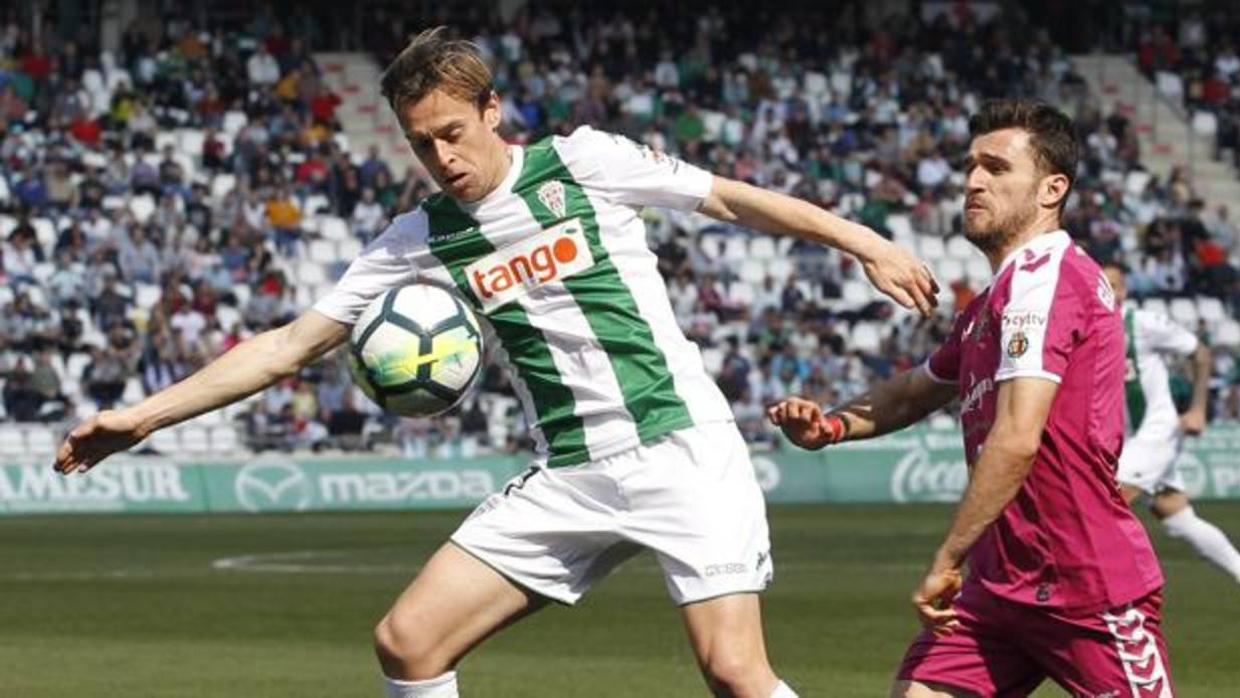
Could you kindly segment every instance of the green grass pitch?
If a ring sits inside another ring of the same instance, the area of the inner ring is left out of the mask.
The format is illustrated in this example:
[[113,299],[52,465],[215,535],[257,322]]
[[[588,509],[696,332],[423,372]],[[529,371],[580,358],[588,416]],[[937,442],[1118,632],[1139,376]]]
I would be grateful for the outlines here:
[[[0,696],[15,698],[367,697],[382,695],[370,648],[370,628],[427,556],[456,525],[463,512],[238,516],[85,516],[0,519]],[[885,696],[890,676],[916,626],[906,600],[944,529],[951,509],[944,507],[815,506],[772,509],[776,581],[765,597],[766,626],[774,667],[804,696]],[[509,698],[559,696],[693,696],[706,694],[652,558],[643,554],[595,589],[577,608],[552,607],[493,638],[459,667],[464,695]],[[1180,697],[1240,696],[1240,589],[1183,546],[1154,533],[1169,577],[1165,618]],[[1199,505],[1197,510],[1240,538],[1240,503]],[[1043,687],[1037,696],[1062,695],[1057,688]],[[218,560],[233,560],[231,569],[212,566]]]

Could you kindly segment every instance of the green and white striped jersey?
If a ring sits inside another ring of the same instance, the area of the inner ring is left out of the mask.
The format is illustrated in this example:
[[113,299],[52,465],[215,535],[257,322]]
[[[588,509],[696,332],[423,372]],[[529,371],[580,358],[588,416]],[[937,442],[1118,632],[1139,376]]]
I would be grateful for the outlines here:
[[428,198],[418,209],[400,216],[354,260],[334,289],[314,305],[318,312],[351,325],[374,297],[389,289],[419,281],[454,288],[489,322],[494,358],[507,367],[540,455],[551,466],[569,465],[606,457],[688,426],[732,419],[730,408],[704,368],[699,350],[680,331],[638,213],[645,206],[693,210],[710,191],[713,177],[708,172],[618,136],[583,127],[567,137],[554,137],[526,147],[511,147],[512,166],[500,187],[476,203],[462,204],[441,193]]

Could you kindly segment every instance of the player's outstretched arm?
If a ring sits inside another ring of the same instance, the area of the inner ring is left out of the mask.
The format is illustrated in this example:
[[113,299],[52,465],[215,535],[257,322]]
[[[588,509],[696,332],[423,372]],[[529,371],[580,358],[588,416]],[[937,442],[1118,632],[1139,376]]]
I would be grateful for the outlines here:
[[873,285],[906,308],[915,308],[927,316],[936,305],[937,284],[925,263],[904,249],[864,226],[840,217],[802,200],[715,175],[710,193],[698,207],[698,211],[719,220],[738,223],[746,227],[773,234],[790,234],[809,241],[843,250],[857,257]]
[[85,472],[112,453],[130,448],[157,429],[177,423],[243,398],[295,373],[316,358],[343,342],[348,337],[349,327],[311,309],[289,324],[257,335],[238,345],[186,379],[167,388],[128,408],[104,411],[80,424],[69,433],[57,453],[54,468],[61,473]]
[[781,428],[789,439],[802,448],[815,450],[840,441],[872,438],[907,427],[946,405],[956,396],[956,385],[932,380],[924,368],[918,367],[901,373],[876,385],[867,392],[828,414],[824,414],[814,402],[794,397],[768,408],[768,416],[772,423]]
[[1192,356],[1193,370],[1193,392],[1190,407],[1181,418],[1181,427],[1185,434],[1198,435],[1204,431],[1207,415],[1207,406],[1209,395],[1209,383],[1212,372],[1213,359],[1209,348],[1203,343],[1199,342]]

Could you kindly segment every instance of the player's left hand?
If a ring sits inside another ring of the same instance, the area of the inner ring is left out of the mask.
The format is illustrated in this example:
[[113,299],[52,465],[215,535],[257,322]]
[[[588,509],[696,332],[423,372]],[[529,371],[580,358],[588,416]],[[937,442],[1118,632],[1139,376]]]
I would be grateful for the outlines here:
[[1204,430],[1206,422],[1206,415],[1204,410],[1196,409],[1190,409],[1181,416],[1180,421],[1181,430],[1188,435],[1196,436],[1201,434]]
[[829,432],[825,427],[823,414],[820,407],[815,402],[794,396],[768,408],[767,417],[773,425],[780,427],[786,436],[799,447],[810,450],[820,449],[832,442]]
[[881,240],[873,251],[860,257],[863,268],[871,283],[881,291],[906,308],[915,308],[924,316],[931,314],[936,306],[939,287],[927,264],[900,246],[887,240]]
[[937,636],[944,636],[953,634],[960,624],[957,612],[952,608],[952,604],[961,588],[963,580],[959,568],[949,567],[936,562],[912,596],[912,601],[923,627]]

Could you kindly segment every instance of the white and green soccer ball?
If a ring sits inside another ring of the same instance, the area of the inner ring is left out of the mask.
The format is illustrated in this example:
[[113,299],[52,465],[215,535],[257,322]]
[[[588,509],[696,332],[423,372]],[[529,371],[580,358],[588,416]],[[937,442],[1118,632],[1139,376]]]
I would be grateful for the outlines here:
[[483,360],[483,336],[477,317],[461,300],[443,288],[425,284],[416,284],[388,291],[374,300],[357,321],[351,334],[349,362],[355,383],[384,410],[404,416],[423,417],[439,414],[459,404],[479,375]]

